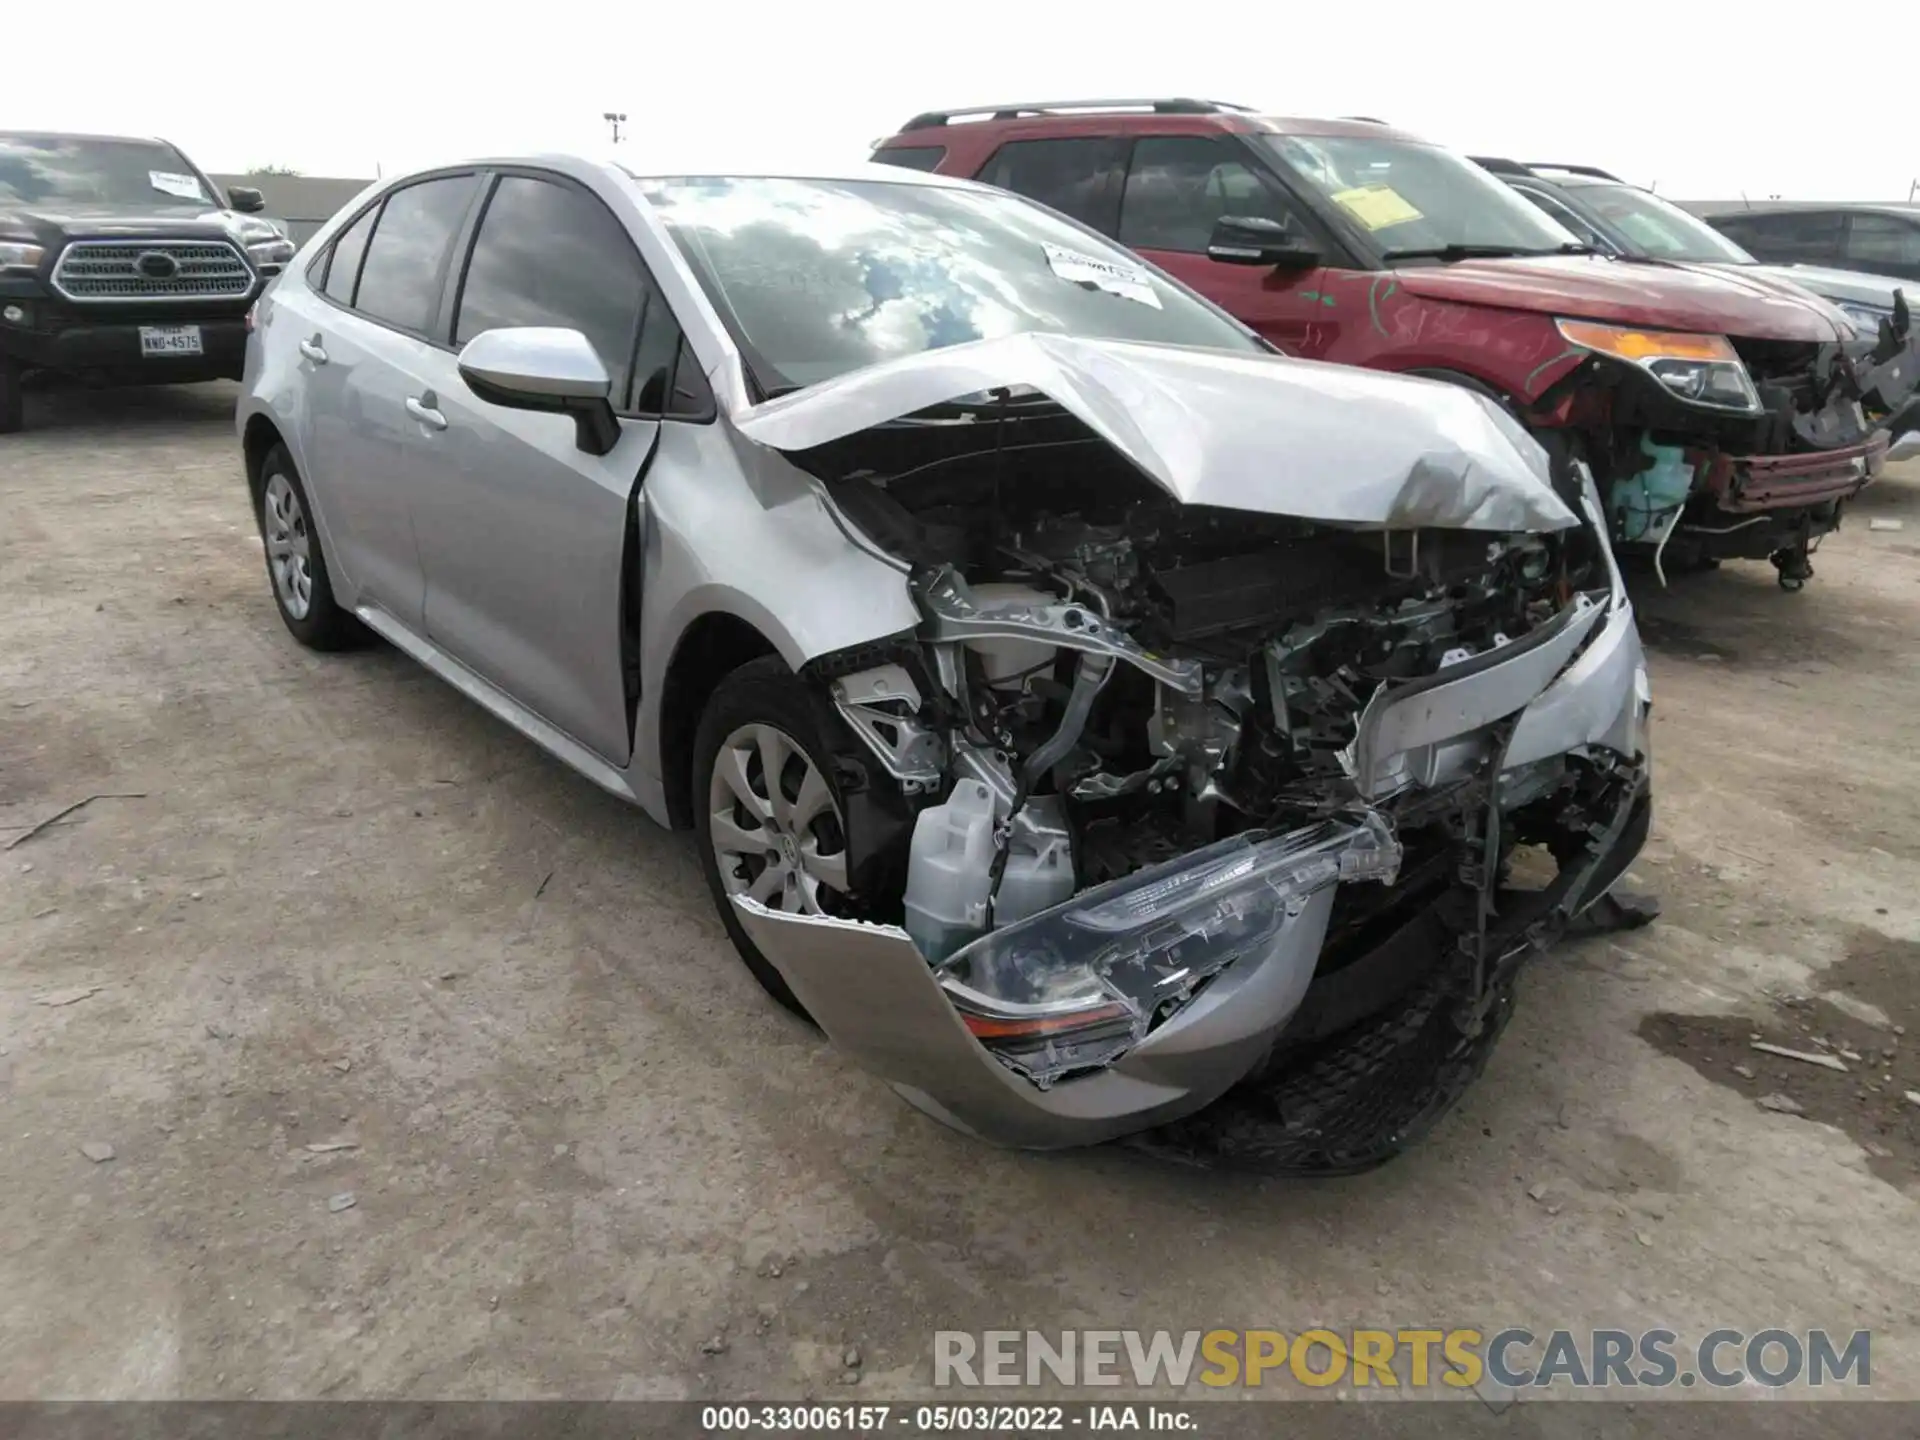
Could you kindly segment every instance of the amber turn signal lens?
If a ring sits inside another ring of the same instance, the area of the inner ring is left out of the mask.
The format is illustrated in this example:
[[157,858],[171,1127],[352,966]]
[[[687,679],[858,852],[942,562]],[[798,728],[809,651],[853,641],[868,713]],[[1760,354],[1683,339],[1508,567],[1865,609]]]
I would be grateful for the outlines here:
[[1666,358],[1737,363],[1738,356],[1725,336],[1654,330],[1640,330],[1576,320],[1561,319],[1557,322],[1561,335],[1573,344],[1635,363]]

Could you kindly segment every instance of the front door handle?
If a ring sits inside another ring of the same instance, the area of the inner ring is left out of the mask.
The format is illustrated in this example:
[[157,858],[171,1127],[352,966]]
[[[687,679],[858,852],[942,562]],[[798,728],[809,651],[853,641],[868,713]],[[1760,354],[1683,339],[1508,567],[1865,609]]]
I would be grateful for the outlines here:
[[311,340],[303,339],[298,342],[300,353],[308,360],[317,365],[325,365],[329,358],[321,342],[321,337],[317,334]]
[[442,431],[447,428],[448,422],[445,416],[436,406],[436,398],[430,390],[418,398],[408,398],[405,403],[407,412],[417,421],[437,431]]

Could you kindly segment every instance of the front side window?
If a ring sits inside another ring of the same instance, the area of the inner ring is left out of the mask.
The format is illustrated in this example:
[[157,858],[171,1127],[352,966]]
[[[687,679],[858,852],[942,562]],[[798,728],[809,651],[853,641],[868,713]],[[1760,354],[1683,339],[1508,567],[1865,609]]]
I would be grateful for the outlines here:
[[1022,333],[1047,333],[1255,352],[1265,348],[1242,328],[1185,290],[1148,271],[1136,257],[1013,195],[915,182],[801,180],[765,178],[689,178],[640,182],[765,390],[799,387],[898,357],[972,341]]
[[1920,225],[1893,216],[1863,213],[1851,217],[1845,252],[1849,261],[1862,265],[1881,265],[1904,271],[1920,265]]
[[1126,141],[1117,138],[1087,137],[1018,141],[1003,144],[977,178],[984,183],[1031,198],[1111,236],[1116,229],[1119,192],[1126,160]]
[[1388,260],[1458,247],[1482,253],[1549,254],[1580,243],[1576,237],[1478,165],[1444,148],[1417,142],[1377,136],[1314,136],[1269,134],[1259,137],[1282,163],[1358,228],[1372,235]]
[[200,213],[220,206],[192,165],[174,148],[156,142],[16,134],[0,136],[0,208],[56,209],[64,207],[122,208],[132,210],[177,209],[185,213]]
[[1216,222],[1225,216],[1269,218],[1299,235],[1301,226],[1282,196],[1219,140],[1201,136],[1142,137],[1135,144],[1123,195],[1118,239],[1129,247],[1204,254]]
[[361,269],[354,307],[368,316],[406,330],[424,334],[431,326],[438,306],[445,263],[472,196],[475,178],[466,174],[418,182],[392,192],[386,200],[372,234]]
[[528,326],[569,328],[583,333],[596,349],[612,380],[611,396],[622,409],[629,394],[635,339],[650,283],[627,231],[598,200],[565,184],[512,174],[500,179],[482,215],[461,289],[453,333],[456,346],[489,329]]
[[1581,200],[1630,239],[1638,253],[1657,259],[1704,264],[1752,264],[1752,256],[1693,214],[1645,190],[1618,184],[1591,184],[1579,187]]

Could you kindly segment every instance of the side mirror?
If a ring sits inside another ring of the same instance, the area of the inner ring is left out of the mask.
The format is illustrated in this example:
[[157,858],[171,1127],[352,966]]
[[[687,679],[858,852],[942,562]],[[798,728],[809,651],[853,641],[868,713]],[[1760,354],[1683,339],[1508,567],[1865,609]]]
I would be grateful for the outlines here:
[[227,195],[231,209],[241,213],[259,213],[265,209],[265,202],[261,191],[253,187],[233,186],[228,188]]
[[587,338],[579,330],[544,327],[515,327],[485,331],[468,342],[458,355],[458,368],[465,383],[481,400],[508,408],[569,415],[575,420],[577,445],[585,453],[605,456],[619,440],[620,428],[609,399],[611,380],[603,363]]
[[1216,221],[1206,252],[1209,258],[1222,263],[1300,269],[1313,268],[1322,262],[1317,248],[1295,236],[1285,225],[1267,218],[1252,216],[1239,217],[1227,216]]

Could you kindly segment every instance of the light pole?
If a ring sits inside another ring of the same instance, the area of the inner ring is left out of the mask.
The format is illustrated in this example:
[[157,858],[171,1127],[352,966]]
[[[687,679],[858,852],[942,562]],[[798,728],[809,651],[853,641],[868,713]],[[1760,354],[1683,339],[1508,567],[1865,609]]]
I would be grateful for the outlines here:
[[612,143],[617,144],[622,140],[621,127],[627,120],[627,115],[623,112],[603,112],[603,119],[610,124],[612,135]]

